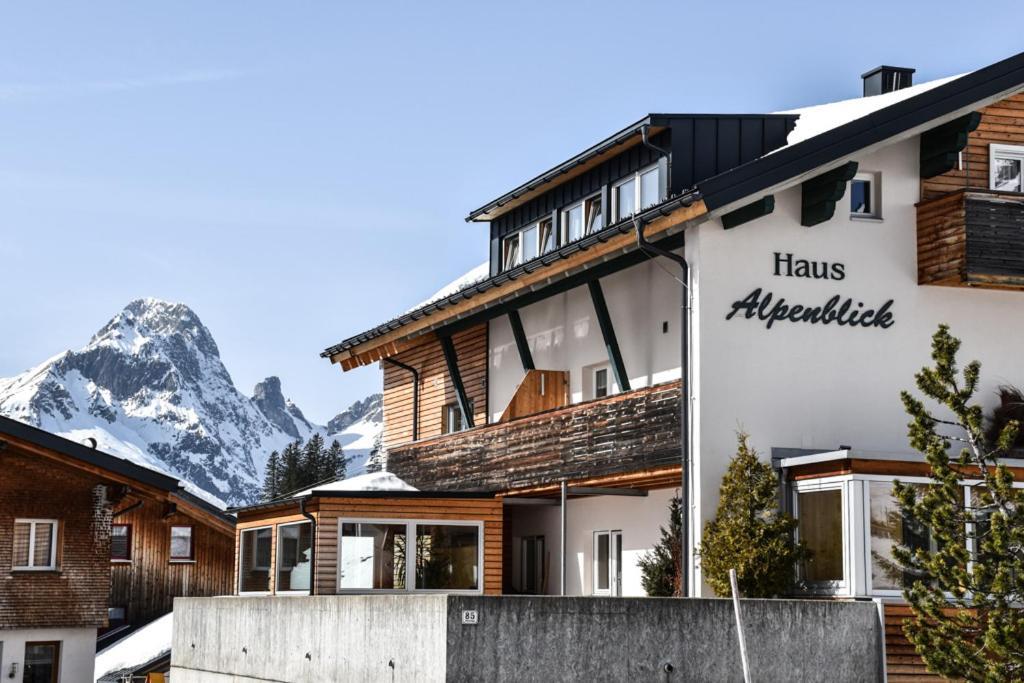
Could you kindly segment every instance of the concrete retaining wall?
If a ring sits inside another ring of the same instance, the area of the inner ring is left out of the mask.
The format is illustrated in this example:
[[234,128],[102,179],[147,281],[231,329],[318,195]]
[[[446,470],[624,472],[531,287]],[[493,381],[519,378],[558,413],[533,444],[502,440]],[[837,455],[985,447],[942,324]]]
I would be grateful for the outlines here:
[[[710,599],[502,597],[425,595],[219,598],[176,599],[171,678],[178,683],[234,681],[406,681],[530,680],[743,681],[731,601]],[[742,608],[753,677],[757,681],[869,681],[882,679],[882,630],[874,603],[797,600],[744,600]],[[476,612],[476,624],[463,624],[464,611]]]

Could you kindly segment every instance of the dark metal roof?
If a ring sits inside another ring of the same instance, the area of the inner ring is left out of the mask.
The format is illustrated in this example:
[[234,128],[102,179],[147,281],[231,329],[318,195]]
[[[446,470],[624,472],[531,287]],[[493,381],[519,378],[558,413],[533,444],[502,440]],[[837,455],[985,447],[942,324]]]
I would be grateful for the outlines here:
[[742,165],[696,184],[708,208],[712,210],[752,196],[773,186],[840,159],[857,151],[973,105],[979,102],[1024,85],[1024,52],[889,106],[751,162]]
[[204,499],[182,488],[175,492],[176,496],[201,509],[233,525],[236,521],[235,517],[224,510]]
[[[367,331],[351,337],[324,350],[320,355],[327,358],[400,328],[409,323],[442,310],[448,307],[516,279],[523,275],[551,265],[580,251],[584,251],[615,236],[629,232],[633,229],[632,219],[625,219],[584,238],[566,245],[543,256],[464,288],[448,296],[424,305]],[[696,192],[689,192],[671,198],[640,213],[635,217],[644,222],[665,215],[680,207],[690,205],[700,197]]]
[[713,119],[777,119],[787,121],[790,129],[798,116],[791,114],[686,114],[652,113],[565,161],[533,178],[516,188],[472,211],[465,219],[468,222],[476,220],[489,220],[488,214],[501,207],[546,184],[551,183],[578,167],[639,135],[642,128],[646,126],[662,127],[671,125],[674,121]]
[[498,494],[493,491],[415,491],[403,490],[389,491],[374,490],[370,491],[364,490],[349,491],[343,490],[313,490],[309,494],[257,504],[228,509],[233,512],[248,512],[265,509],[296,504],[303,500],[307,501],[314,498],[346,498],[369,499],[492,499]]
[[123,459],[9,418],[0,416],[0,440],[6,435],[29,442],[39,447],[54,451],[83,462],[138,481],[165,491],[179,492],[179,481],[174,478],[135,464]]

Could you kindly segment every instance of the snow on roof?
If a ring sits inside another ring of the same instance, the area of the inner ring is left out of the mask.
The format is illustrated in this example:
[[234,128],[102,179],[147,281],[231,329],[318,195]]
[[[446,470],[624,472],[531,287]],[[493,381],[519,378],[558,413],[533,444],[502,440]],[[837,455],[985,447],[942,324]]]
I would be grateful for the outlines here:
[[787,146],[793,145],[826,132],[894,104],[920,94],[966,75],[959,75],[930,81],[881,95],[863,97],[779,112],[783,114],[799,114],[799,118],[793,131],[788,135]]
[[430,297],[407,310],[403,313],[408,313],[415,310],[456,293],[461,290],[487,279],[490,275],[490,265],[489,261],[485,261],[455,280],[449,283],[436,292]]
[[381,471],[338,480],[327,484],[322,484],[298,493],[294,497],[309,495],[313,490],[322,491],[414,491],[418,490],[391,473]]
[[173,625],[173,613],[168,613],[116,642],[98,653],[95,660],[95,677],[98,682],[105,677],[110,681],[110,674],[137,668],[149,663],[170,652],[171,648]]

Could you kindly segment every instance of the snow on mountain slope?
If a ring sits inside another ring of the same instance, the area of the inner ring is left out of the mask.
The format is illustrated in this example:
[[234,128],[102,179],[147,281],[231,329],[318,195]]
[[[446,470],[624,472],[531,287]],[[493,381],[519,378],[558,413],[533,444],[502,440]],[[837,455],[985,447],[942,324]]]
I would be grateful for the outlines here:
[[[15,377],[0,380],[0,413],[77,441],[95,438],[99,449],[183,479],[194,492],[231,505],[255,502],[268,455],[297,439],[305,440],[315,432],[329,437],[327,428],[310,423],[298,408],[283,397],[279,380],[274,376],[258,384],[251,399],[238,391],[224,366],[211,333],[187,305],[142,298],[131,303],[98,331],[83,349],[64,352]],[[350,442],[357,460],[364,442],[373,430],[370,421],[360,428],[358,418],[338,430],[337,439]]]

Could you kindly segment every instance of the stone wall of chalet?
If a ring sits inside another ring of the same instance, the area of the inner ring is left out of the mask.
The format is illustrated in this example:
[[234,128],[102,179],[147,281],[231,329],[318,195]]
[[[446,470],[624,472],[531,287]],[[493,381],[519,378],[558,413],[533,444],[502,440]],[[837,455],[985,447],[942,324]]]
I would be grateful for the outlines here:
[[[98,478],[18,452],[14,446],[0,451],[0,629],[47,627],[76,627],[101,628],[107,625],[107,601],[110,584],[110,506]],[[58,519],[57,571],[12,571],[14,522],[16,518]]]
[[503,490],[553,483],[565,478],[571,480],[636,471],[678,463],[680,455],[680,414],[681,384],[676,381],[514,420],[390,448],[388,452],[388,470],[421,490]]

